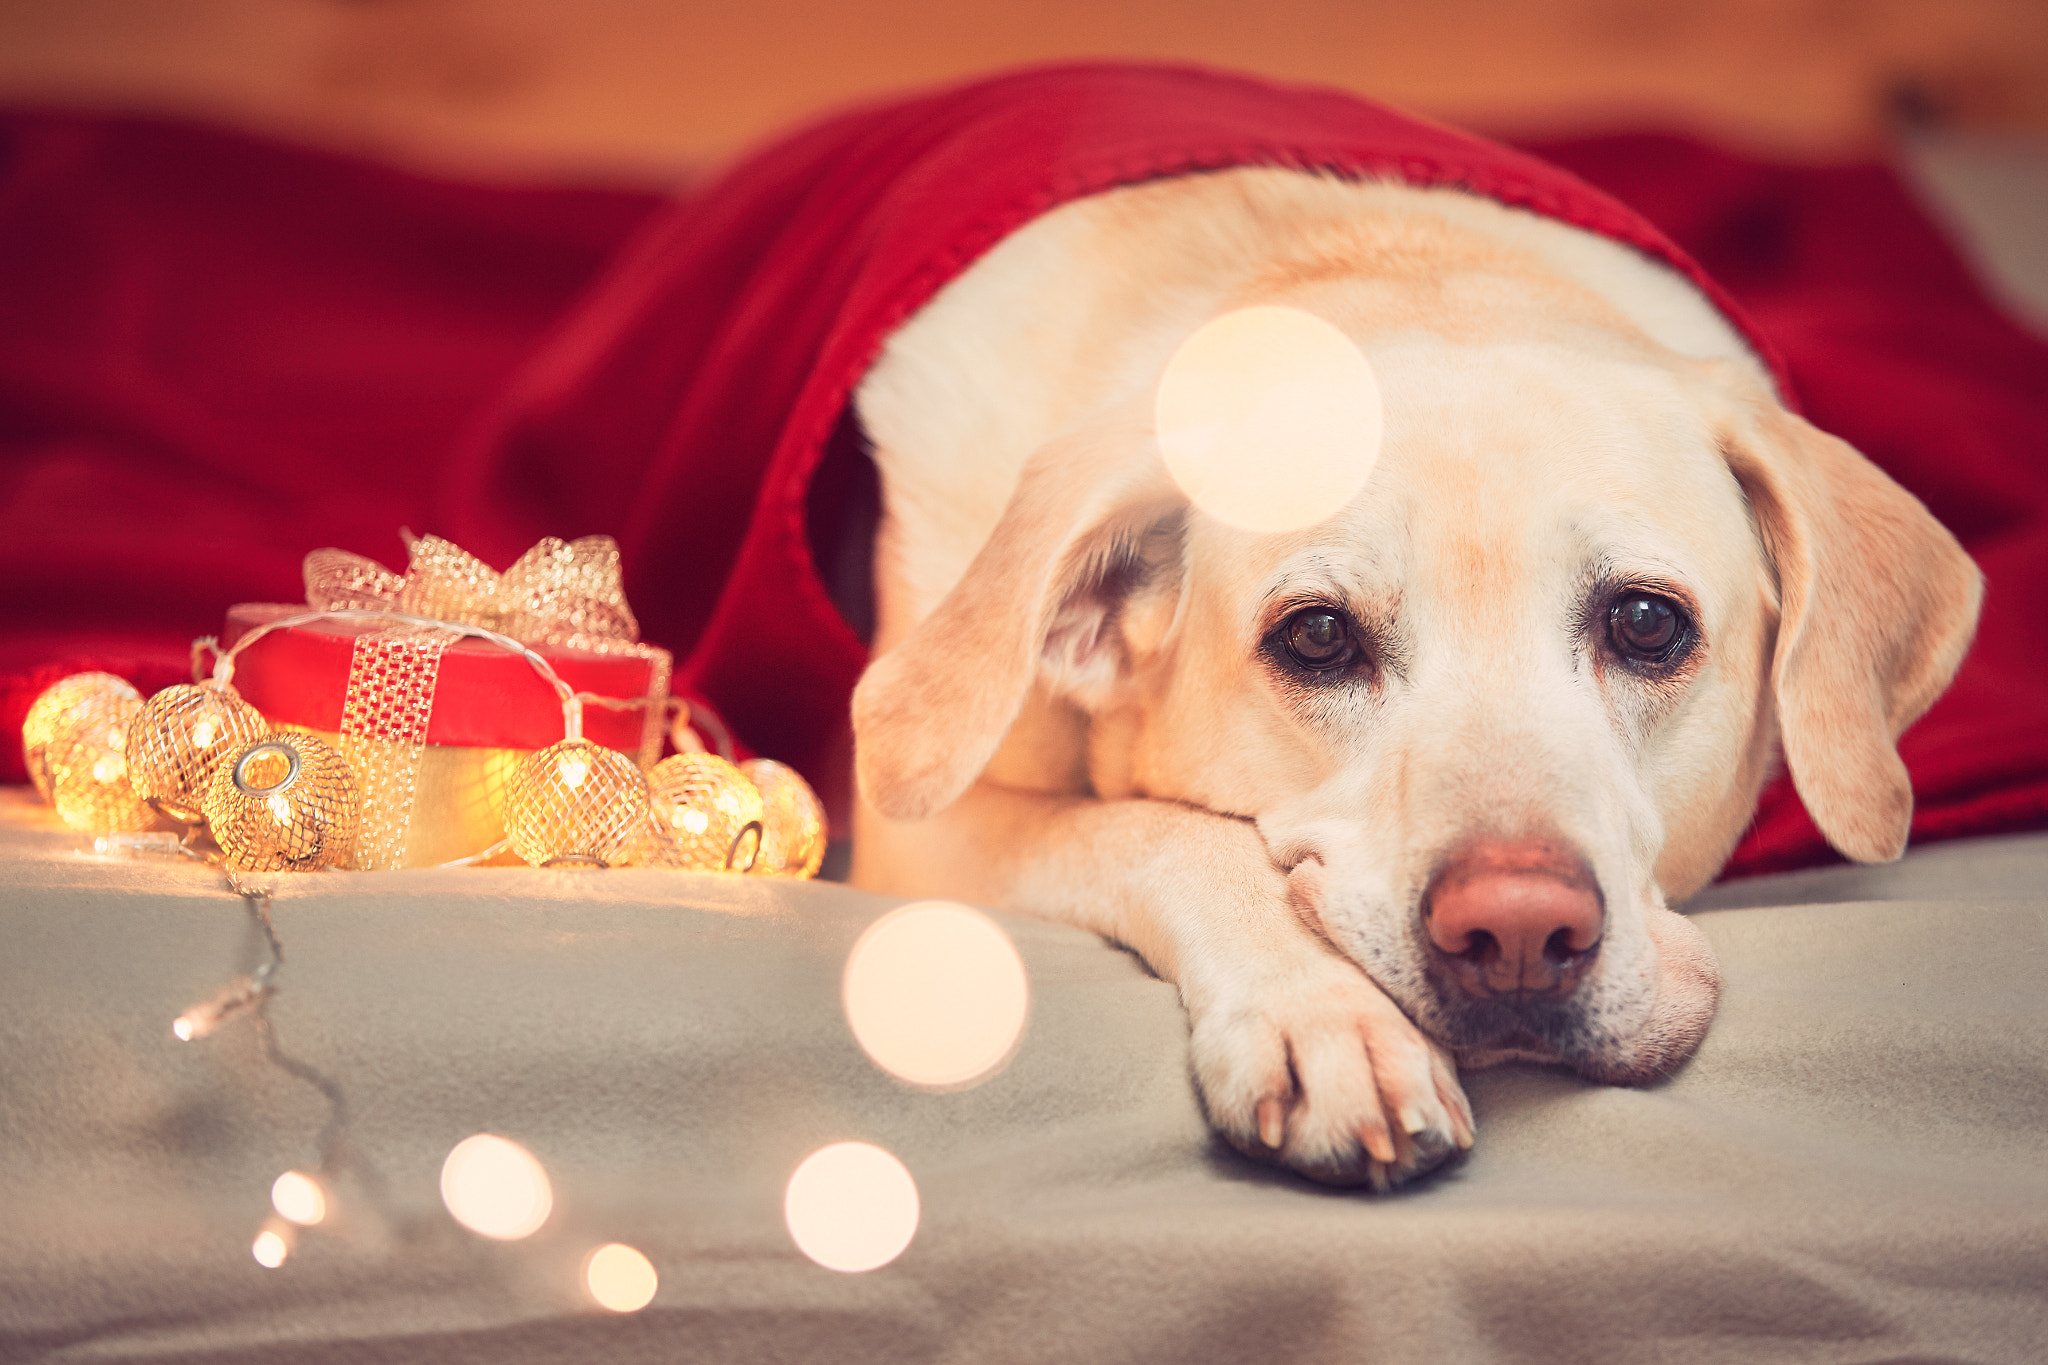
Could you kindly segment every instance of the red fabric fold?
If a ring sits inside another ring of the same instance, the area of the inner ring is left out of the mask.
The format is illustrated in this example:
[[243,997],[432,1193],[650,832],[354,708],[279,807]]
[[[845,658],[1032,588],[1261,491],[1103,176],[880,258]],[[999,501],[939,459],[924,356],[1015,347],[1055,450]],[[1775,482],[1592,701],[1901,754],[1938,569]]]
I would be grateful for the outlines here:
[[[1058,202],[1124,182],[1235,164],[1287,164],[1461,185],[1620,238],[1693,273],[1689,250],[1727,287],[1706,286],[1786,368],[1810,415],[1869,452],[1959,533],[1993,580],[1985,635],[1952,692],[1902,746],[1921,795],[1917,839],[2048,821],[2048,636],[2038,629],[2048,536],[2048,372],[2042,344],[2000,317],[1887,170],[1767,167],[1682,141],[1631,137],[1546,146],[1547,162],[1333,93],[1184,69],[1086,65],[1026,72],[854,112],[801,131],[681,198],[441,184],[382,168],[179,125],[30,113],[5,118],[0,189],[0,551],[12,573],[0,659],[0,724],[26,706],[36,679],[118,653],[161,672],[235,600],[290,600],[303,552],[329,543],[392,561],[399,524],[445,535],[501,566],[544,534],[620,536],[629,596],[649,638],[678,652],[680,683],[710,698],[754,749],[796,763],[827,791],[845,786],[845,700],[865,655],[816,572],[813,514],[847,479],[846,397],[890,329],[1006,232]],[[1766,803],[1732,870],[1794,865],[1828,855],[1793,797],[1781,788]]]

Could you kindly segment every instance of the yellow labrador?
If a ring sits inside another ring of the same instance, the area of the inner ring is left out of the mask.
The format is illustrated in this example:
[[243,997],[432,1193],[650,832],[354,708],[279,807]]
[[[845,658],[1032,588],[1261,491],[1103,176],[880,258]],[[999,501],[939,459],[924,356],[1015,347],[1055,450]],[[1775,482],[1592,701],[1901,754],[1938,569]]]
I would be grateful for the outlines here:
[[[882,478],[875,657],[853,701],[860,785],[853,880],[890,893],[957,897],[1059,918],[1125,944],[1180,990],[1192,1024],[1192,1073],[1213,1124],[1235,1146],[1324,1180],[1390,1185],[1433,1167],[1474,1136],[1456,1068],[1514,1057],[1559,1062],[1604,1082],[1661,1077],[1694,1052],[1715,1010],[1719,971],[1699,931],[1665,907],[1715,876],[1781,752],[1822,831],[1850,858],[1887,861],[1902,852],[1913,798],[1893,741],[1945,687],[1972,636],[1981,588],[1973,563],[1917,502],[1851,449],[1787,412],[1730,325],[1678,275],[1602,237],[1460,193],[1249,168],[1131,187],[1059,207],[1002,242],[896,333],[856,394]],[[1385,442],[1368,483],[1301,530],[1253,533],[1192,507],[1166,471],[1152,427],[1152,392],[1179,345],[1210,317],[1259,303],[1294,306],[1341,328],[1369,360],[1385,400]]]

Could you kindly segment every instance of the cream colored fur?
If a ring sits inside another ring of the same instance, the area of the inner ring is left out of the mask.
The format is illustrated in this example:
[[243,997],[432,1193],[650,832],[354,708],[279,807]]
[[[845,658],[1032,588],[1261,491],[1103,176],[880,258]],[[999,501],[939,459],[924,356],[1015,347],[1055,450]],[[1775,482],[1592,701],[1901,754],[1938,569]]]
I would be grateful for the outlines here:
[[[1280,170],[1239,170],[1132,187],[1062,206],[1003,241],[893,336],[856,396],[882,478],[875,659],[854,698],[860,780],[853,880],[881,891],[962,898],[1068,920],[1128,946],[1180,990],[1190,1015],[1193,1075],[1214,1125],[1238,1147],[1324,1179],[1389,1185],[1433,1166],[1474,1137],[1456,1066],[1531,1055],[1615,1082],[1654,1079],[1691,1055],[1713,1014],[1719,975],[1697,930],[1665,907],[1713,877],[1744,827],[1780,747],[1823,832],[1851,857],[1886,860],[1902,850],[1912,797],[1892,743],[1948,682],[1974,629],[1979,580],[1968,558],[1916,502],[1848,448],[1785,412],[1734,331],[1682,278],[1609,240],[1453,191],[1354,183]],[[1179,342],[1219,311],[1252,303],[1292,303],[1344,328],[1372,362],[1387,404],[1387,442],[1369,485],[1304,532],[1252,535],[1192,511],[1166,475],[1150,432],[1152,389]],[[1582,850],[1605,897],[1605,934],[1566,1031],[1544,1039],[1463,1037],[1426,979],[1418,905],[1434,869],[1471,838],[1535,830]],[[1308,599],[1340,603],[1381,631],[1371,684],[1292,687],[1263,649],[1287,607]],[[1617,586],[1656,586],[1693,607],[1700,641],[1678,678],[1646,681],[1602,652],[1599,603]]]

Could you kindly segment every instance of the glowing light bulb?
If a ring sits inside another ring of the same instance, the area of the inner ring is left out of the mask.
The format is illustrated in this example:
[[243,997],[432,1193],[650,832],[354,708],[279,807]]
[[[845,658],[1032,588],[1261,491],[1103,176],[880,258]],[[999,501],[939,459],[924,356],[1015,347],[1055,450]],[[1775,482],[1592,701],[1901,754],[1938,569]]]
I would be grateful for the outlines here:
[[279,1215],[290,1222],[302,1226],[313,1226],[323,1221],[326,1211],[326,1199],[321,1185],[313,1178],[297,1170],[288,1170],[280,1175],[273,1184],[271,1192],[272,1205]]
[[266,1226],[256,1237],[252,1243],[251,1254],[258,1264],[268,1269],[275,1269],[282,1266],[290,1253],[291,1245],[283,1230]]
[[645,865],[699,871],[729,870],[743,872],[753,865],[759,850],[763,807],[760,792],[736,766],[715,754],[694,751],[665,758],[648,773],[654,819],[649,841],[640,854]]
[[188,1007],[172,1022],[172,1033],[182,1042],[206,1036],[232,1017],[260,1001],[266,993],[250,976],[238,976],[233,978],[209,999]]
[[214,767],[201,799],[201,810],[228,866],[243,871],[301,870],[325,866],[346,866],[352,857],[361,820],[361,799],[355,776],[337,750],[310,733],[283,730],[242,747]]
[[[70,675],[44,690],[30,706],[22,722],[21,738],[27,771],[39,794],[46,799],[52,798],[50,776],[45,766],[45,752],[59,731],[89,721],[96,714],[113,708],[121,702],[141,703],[140,694],[125,680],[107,673],[93,672]],[[133,712],[124,710],[121,730]]]
[[645,839],[650,813],[648,779],[626,755],[579,737],[526,755],[514,765],[505,793],[505,834],[515,854],[533,866],[617,866],[631,859]]
[[821,868],[827,844],[827,813],[814,791],[795,769],[772,760],[756,758],[740,764],[740,771],[755,785],[761,796],[763,829],[758,856],[752,869],[757,873],[803,879],[814,877]]
[[130,779],[137,796],[177,823],[194,826],[202,821],[201,803],[215,769],[236,750],[263,738],[269,731],[268,722],[229,688],[209,683],[200,685],[182,684],[163,689],[148,699],[128,727],[126,751]]
[[613,1312],[626,1313],[638,1311],[652,1301],[658,1287],[658,1275],[649,1259],[636,1249],[620,1243],[612,1243],[598,1248],[585,1259],[583,1277],[586,1289],[599,1305]]
[[496,1135],[480,1132],[455,1145],[444,1162],[440,1183],[444,1204],[459,1223],[480,1235],[498,1240],[519,1240],[536,1232],[546,1221],[552,1209],[552,1188],[543,1166],[523,1146]]
[[125,727],[142,711],[141,701],[99,691],[88,695],[43,727],[42,744],[33,757],[33,773],[67,826],[100,834],[145,830],[156,823],[156,816],[135,792],[123,751]]
[[1171,358],[1155,394],[1155,431],[1170,473],[1199,509],[1220,520],[1255,532],[1279,532],[1308,527],[1335,513],[1366,484],[1379,453],[1384,433],[1383,399],[1369,361],[1346,334],[1328,321],[1296,307],[1260,306],[1226,312],[1198,329]]
[[1028,1011],[1028,982],[1023,962],[1005,931],[986,915],[963,905],[933,901],[903,906],[884,915],[865,931],[850,952],[843,979],[843,1002],[848,1022],[858,1042],[879,1067],[912,1084],[939,1089],[960,1088],[985,1078],[1005,1064],[1020,1039]]
[[865,1272],[890,1263],[906,1249],[915,1235],[920,1214],[916,1183],[901,1162],[883,1149],[860,1142],[843,1142],[824,1147],[801,1163],[790,1179],[785,1193],[785,1220],[793,1240],[806,1257],[827,1268],[847,1273]]

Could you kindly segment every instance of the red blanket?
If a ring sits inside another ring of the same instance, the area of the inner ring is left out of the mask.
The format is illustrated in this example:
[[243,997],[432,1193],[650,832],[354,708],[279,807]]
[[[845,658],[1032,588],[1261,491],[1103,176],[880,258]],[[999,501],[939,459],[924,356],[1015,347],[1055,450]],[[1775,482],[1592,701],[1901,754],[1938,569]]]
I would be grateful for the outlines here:
[[[864,656],[813,564],[859,560],[838,513],[872,485],[844,412],[847,393],[889,329],[1006,231],[1061,200],[1151,175],[1250,162],[1313,165],[1468,185],[1691,263],[1638,215],[1547,164],[1347,98],[1183,70],[1083,67],[1026,73],[846,116],[794,136],[675,202],[625,195],[435,184],[389,170],[184,127],[25,113],[0,123],[0,317],[0,532],[13,587],[0,649],[0,724],[59,672],[109,664],[149,688],[181,673],[185,643],[235,600],[291,600],[303,551],[334,544],[395,561],[397,525],[445,534],[501,565],[543,534],[614,533],[625,546],[628,592],[650,639],[678,650],[682,682],[715,702],[754,748],[800,764],[829,791],[845,782],[845,698]],[[1809,415],[1858,444],[1953,527],[1992,578],[1984,634],[1956,686],[1902,745],[1920,794],[1915,838],[2025,827],[2048,819],[2048,635],[2039,622],[2048,572],[2048,349],[1998,315],[1886,170],[1767,168],[1678,141],[1642,138],[1558,145],[1544,153],[1641,209],[1708,266],[1784,360]],[[1796,865],[1828,856],[1787,786],[1778,786],[1730,870]]]

